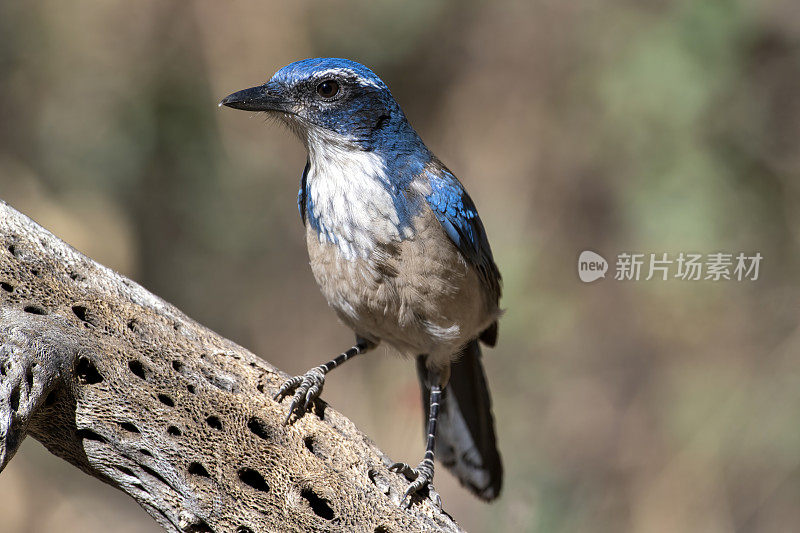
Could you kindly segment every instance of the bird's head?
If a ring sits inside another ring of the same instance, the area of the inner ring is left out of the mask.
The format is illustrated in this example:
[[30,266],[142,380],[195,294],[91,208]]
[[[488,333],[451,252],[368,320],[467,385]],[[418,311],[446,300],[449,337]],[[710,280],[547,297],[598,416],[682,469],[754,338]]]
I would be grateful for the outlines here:
[[366,66],[350,60],[335,58],[315,58],[294,62],[278,70],[267,83],[233,93],[222,100],[219,104],[237,109],[266,112],[277,116],[295,131],[307,145],[312,145],[317,138],[349,145],[362,150],[372,150],[398,143],[403,144],[416,136],[384,82]]

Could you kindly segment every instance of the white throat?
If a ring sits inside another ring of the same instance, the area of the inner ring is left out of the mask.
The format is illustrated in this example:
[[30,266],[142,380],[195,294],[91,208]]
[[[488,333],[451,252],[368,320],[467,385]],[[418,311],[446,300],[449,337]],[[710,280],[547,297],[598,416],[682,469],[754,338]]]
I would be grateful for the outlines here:
[[402,240],[410,228],[404,228],[394,202],[389,179],[386,173],[386,166],[382,158],[373,152],[363,151],[346,139],[332,133],[317,131],[307,133],[307,142],[310,166],[307,175],[307,192],[310,202],[308,216],[310,224],[314,221],[318,224],[320,242],[336,243],[345,259],[367,258],[378,243]]

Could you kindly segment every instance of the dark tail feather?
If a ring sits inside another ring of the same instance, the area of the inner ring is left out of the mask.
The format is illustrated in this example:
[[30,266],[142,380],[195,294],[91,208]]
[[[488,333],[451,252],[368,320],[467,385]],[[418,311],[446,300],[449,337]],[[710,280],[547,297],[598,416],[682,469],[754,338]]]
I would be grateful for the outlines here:
[[[502,484],[503,470],[496,442],[490,397],[481,361],[481,353],[478,341],[474,340],[467,345],[459,359],[451,365],[450,379],[443,393],[436,434],[435,457],[450,470],[468,488],[479,497],[487,501],[495,499],[499,494]],[[422,392],[424,412],[428,414],[430,389],[424,355],[417,358],[417,370]]]

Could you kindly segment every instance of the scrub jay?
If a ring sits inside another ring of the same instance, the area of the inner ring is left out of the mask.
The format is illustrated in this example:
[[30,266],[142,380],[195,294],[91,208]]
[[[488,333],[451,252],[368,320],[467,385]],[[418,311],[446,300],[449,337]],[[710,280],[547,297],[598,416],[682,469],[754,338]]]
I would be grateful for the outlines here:
[[219,103],[235,109],[265,112],[278,118],[300,137],[309,153],[300,184],[298,206],[305,228],[311,270],[323,294],[340,319],[355,332],[355,345],[334,359],[284,383],[275,396],[278,401],[292,394],[286,421],[304,414],[321,392],[326,374],[346,361],[373,348],[382,340],[405,356],[414,356],[427,414],[427,443],[424,458],[416,468],[397,462],[391,468],[411,481],[400,504],[422,492],[441,504],[433,488],[434,454],[473,492],[486,501],[498,497],[502,482],[502,467],[496,444],[490,397],[481,361],[480,341],[491,347],[497,340],[501,278],[476,206],[459,181],[424,144],[381,79],[368,68],[348,59],[318,58],[294,62],[279,70],[266,84],[233,93]]

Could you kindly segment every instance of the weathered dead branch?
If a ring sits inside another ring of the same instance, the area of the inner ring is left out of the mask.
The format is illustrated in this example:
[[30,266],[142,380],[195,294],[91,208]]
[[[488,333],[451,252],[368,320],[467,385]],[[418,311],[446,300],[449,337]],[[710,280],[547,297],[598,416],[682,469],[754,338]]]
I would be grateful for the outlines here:
[[319,401],[314,411],[288,427],[282,424],[286,406],[270,400],[284,375],[260,358],[202,326],[140,286],[84,256],[0,200],[0,472],[29,433],[59,457],[132,496],[168,531],[258,532],[263,531],[345,531],[349,532],[460,531],[451,518],[425,501],[416,503],[409,512],[398,508],[398,501],[407,482],[386,470],[391,461],[347,419]]

